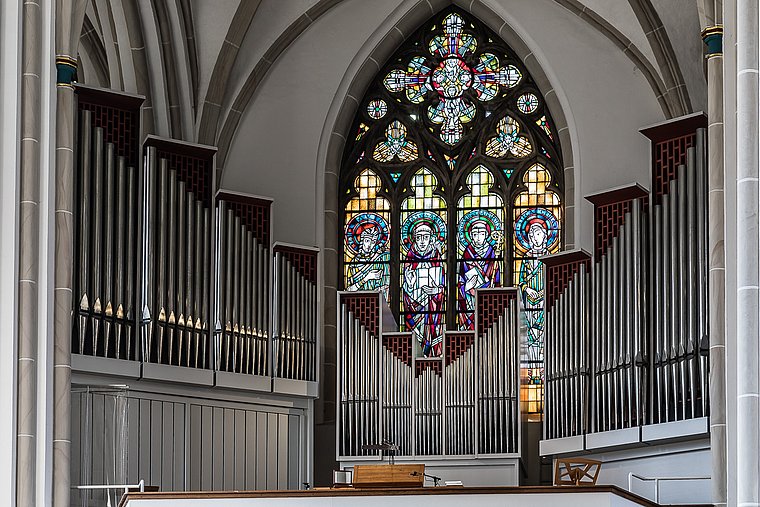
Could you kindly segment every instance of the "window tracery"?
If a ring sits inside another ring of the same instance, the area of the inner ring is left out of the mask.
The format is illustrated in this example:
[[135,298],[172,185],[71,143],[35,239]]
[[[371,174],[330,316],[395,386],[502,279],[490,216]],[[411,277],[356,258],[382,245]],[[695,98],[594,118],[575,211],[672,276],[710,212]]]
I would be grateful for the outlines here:
[[355,137],[345,148],[341,178],[345,213],[343,242],[344,290],[382,290],[402,329],[413,333],[425,355],[440,355],[444,329],[472,330],[476,289],[513,285],[520,286],[526,306],[529,341],[525,361],[532,381],[540,382],[543,338],[543,266],[536,258],[559,250],[561,241],[562,195],[561,153],[553,131],[551,116],[533,79],[511,49],[493,33],[469,15],[453,7],[431,18],[392,56],[369,87],[354,120]]

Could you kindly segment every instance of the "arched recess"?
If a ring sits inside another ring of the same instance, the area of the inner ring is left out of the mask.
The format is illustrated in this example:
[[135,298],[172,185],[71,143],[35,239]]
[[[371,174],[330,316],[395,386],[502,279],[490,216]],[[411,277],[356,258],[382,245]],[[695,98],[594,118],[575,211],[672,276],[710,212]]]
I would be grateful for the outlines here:
[[[532,225],[545,224],[544,213],[557,225],[562,210],[545,208],[543,200],[549,192],[564,194],[562,159],[550,113],[531,76],[513,50],[502,43],[499,36],[458,7],[451,6],[424,22],[383,66],[364,95],[347,142],[341,168],[340,204],[347,203],[340,222],[347,225],[342,251],[345,279],[342,286],[349,290],[373,290],[383,286],[388,303],[404,329],[413,329],[426,355],[440,355],[443,329],[473,330],[475,288],[512,285],[519,267],[526,263],[512,238],[525,239],[502,214],[512,215],[514,196],[530,187],[538,187],[539,179],[524,179],[531,166],[541,166],[546,174],[543,187],[520,206]],[[362,206],[357,209],[355,200],[371,190],[387,197],[390,204],[390,221]],[[366,168],[382,180],[381,186],[363,185],[358,177]],[[375,278],[382,271],[375,259],[390,257],[389,276]],[[552,249],[559,249],[559,228],[553,227]],[[416,244],[417,229],[429,231],[421,236],[435,239]],[[418,267],[418,259],[429,259],[433,267]],[[420,287],[417,274],[434,283]],[[479,234],[470,236],[470,228],[478,226]],[[429,294],[430,286],[438,286],[438,293]]]
[[[537,88],[541,93],[552,116],[561,147],[565,185],[565,248],[573,248],[575,243],[574,227],[576,202],[572,142],[567,119],[554,86],[531,49],[503,18],[480,0],[420,0],[405,2],[397,9],[402,12],[398,17],[392,16],[376,30],[382,38],[368,53],[361,52],[354,61],[361,60],[352,75],[353,63],[343,81],[351,84],[338,88],[341,92],[331,108],[336,108],[337,114],[328,116],[320,146],[317,171],[323,174],[324,221],[317,237],[323,238],[323,253],[322,260],[324,312],[322,318],[323,342],[325,349],[323,379],[335,378],[334,350],[336,339],[336,310],[335,305],[340,262],[341,208],[338,196],[341,163],[345,145],[361,100],[370,84],[384,64],[411,34],[430,18],[453,4],[474,17],[499,36],[511,49],[533,78]],[[334,413],[330,404],[325,404],[323,413],[316,415],[318,422],[332,420]],[[332,386],[323,385],[326,397],[333,392]]]

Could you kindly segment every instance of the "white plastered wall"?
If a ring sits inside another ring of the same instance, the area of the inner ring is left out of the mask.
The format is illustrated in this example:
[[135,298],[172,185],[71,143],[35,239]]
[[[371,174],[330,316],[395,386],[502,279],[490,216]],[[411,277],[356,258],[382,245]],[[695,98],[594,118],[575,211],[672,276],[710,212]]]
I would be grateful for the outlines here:
[[[319,159],[319,141],[334,126],[327,114],[332,104],[342,102],[340,91],[354,77],[346,72],[363,48],[368,37],[381,27],[398,2],[366,2],[359,0],[345,0],[318,19],[275,62],[244,114],[229,154],[221,183],[223,188],[269,196],[275,199],[274,240],[313,245],[323,244],[318,233],[322,219],[321,185],[324,160]],[[619,185],[637,182],[649,187],[649,144],[638,132],[639,128],[665,119],[656,98],[643,75],[617,47],[589,24],[551,0],[486,0],[485,4],[502,17],[520,35],[536,56],[557,93],[570,128],[575,171],[575,201],[582,212],[576,214],[575,228],[579,246],[590,249],[593,242],[592,209],[582,196]]]

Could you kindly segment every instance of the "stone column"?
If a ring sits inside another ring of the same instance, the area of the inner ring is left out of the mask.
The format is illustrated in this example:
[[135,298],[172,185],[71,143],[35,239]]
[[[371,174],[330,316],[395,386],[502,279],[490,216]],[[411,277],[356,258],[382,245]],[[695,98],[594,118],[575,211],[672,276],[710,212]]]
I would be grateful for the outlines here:
[[706,47],[707,70],[708,106],[708,260],[710,367],[710,429],[712,464],[712,498],[715,505],[726,505],[727,499],[726,423],[725,330],[725,289],[724,216],[724,174],[723,157],[724,153],[723,102],[723,61],[722,42],[723,38],[722,9],[715,9],[714,0],[706,0],[704,6],[705,16],[702,37]]
[[735,375],[737,384],[736,417],[737,454],[736,459],[736,481],[737,505],[755,506],[760,505],[760,443],[758,437],[758,422],[760,418],[760,390],[758,368],[758,355],[760,351],[760,243],[758,215],[760,211],[758,185],[760,174],[758,167],[758,109],[760,105],[758,101],[758,6],[757,0],[737,0],[736,5],[736,109],[736,127],[737,131],[736,150],[736,228],[736,334],[737,362]]
[[72,82],[78,65],[75,58],[86,7],[86,0],[56,0],[55,32],[56,68],[57,72],[56,89],[55,216],[54,305],[54,333],[53,372],[54,394],[53,429],[53,506],[58,507],[68,507],[70,500],[70,462],[71,448],[70,431],[71,341],[73,298],[73,281],[72,274],[74,255],[74,155],[75,103]]
[[21,52],[22,41],[21,20],[22,3],[18,2],[0,2],[0,151],[3,155],[3,168],[0,172],[0,236],[3,240],[3,247],[0,251],[0,338],[0,429],[0,505],[11,506],[15,502],[17,478],[16,467],[16,436],[17,334],[17,302],[18,284],[17,273],[18,245],[17,241],[19,197],[18,193],[20,124],[20,109],[18,98],[20,94]]
[[23,3],[22,14],[22,67],[20,103],[21,107],[21,127],[19,175],[19,212],[18,303],[17,426],[16,505],[20,507],[31,507],[36,505],[37,391],[38,362],[38,309],[40,213],[40,161],[41,125],[42,119],[40,114],[42,61],[40,57],[40,47],[42,28],[42,17],[41,6],[38,0],[28,0]]

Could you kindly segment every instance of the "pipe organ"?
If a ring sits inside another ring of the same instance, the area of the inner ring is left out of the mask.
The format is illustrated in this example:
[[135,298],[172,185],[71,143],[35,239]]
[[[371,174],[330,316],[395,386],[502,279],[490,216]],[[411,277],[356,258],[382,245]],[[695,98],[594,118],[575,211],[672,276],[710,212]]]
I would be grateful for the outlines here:
[[338,296],[338,424],[339,460],[382,459],[375,445],[385,443],[398,447],[394,454],[404,458],[448,456],[463,458],[519,456],[520,424],[519,390],[520,324],[517,291],[514,287],[478,290],[475,332],[445,331],[442,357],[424,358],[411,333],[400,332],[381,293],[375,292],[340,292]]
[[[136,286],[139,200],[138,185],[139,156],[136,148],[140,132],[134,126],[139,124],[139,108],[142,100],[118,94],[113,98],[104,93],[93,91],[84,97],[79,94],[79,123],[76,164],[75,184],[79,198],[76,203],[77,214],[75,232],[77,268],[74,275],[76,314],[72,339],[72,351],[76,353],[123,359],[134,359],[140,355],[136,342],[137,291]],[[114,131],[121,127],[121,135]]]
[[282,244],[276,244],[274,248],[275,281],[273,327],[273,335],[275,376],[279,378],[309,381],[316,381],[317,353],[317,283],[316,274],[317,250]]
[[446,428],[460,428],[461,438],[445,439],[446,450],[445,455],[474,455],[475,407],[475,399],[476,387],[474,381],[476,354],[473,347],[475,338],[475,332],[450,332],[445,334],[444,341],[444,381],[446,421]]
[[[158,379],[180,377],[194,383],[316,397],[318,376],[317,249],[293,245],[271,245],[271,200],[229,192],[216,192],[215,148],[151,136],[140,145],[140,109],[143,98],[77,85],[78,125],[75,182],[77,188],[75,230],[78,254],[75,260],[76,300],[72,353],[78,356],[95,356],[104,361],[128,360],[141,365],[138,375]],[[160,370],[166,366],[185,370]]]
[[147,362],[206,369],[210,367],[210,305],[209,294],[212,270],[203,268],[211,265],[212,211],[213,149],[189,145],[180,151],[174,142],[149,136],[145,144],[146,225],[144,229],[144,241],[146,256],[144,271],[145,287],[142,321]]
[[217,227],[217,277],[219,284],[217,295],[217,332],[221,333],[220,337],[217,369],[221,371],[266,376],[269,370],[268,360],[269,354],[269,311],[271,281],[269,277],[271,250],[270,246],[269,215],[271,201],[228,192],[222,192],[217,195],[216,219]]
[[478,383],[478,418],[477,423],[478,433],[477,454],[506,454],[519,452],[519,364],[520,350],[517,289],[479,289],[477,296],[476,335],[476,359]]
[[546,322],[546,382],[544,442],[587,436],[586,444],[573,444],[566,453],[593,447],[594,435],[617,430],[636,429],[649,425],[703,418],[709,416],[708,375],[706,220],[706,147],[702,116],[695,115],[677,123],[654,127],[641,131],[653,140],[652,192],[635,185],[615,189],[586,197],[594,205],[595,229],[594,257],[582,251],[565,252],[545,258],[547,303]]

